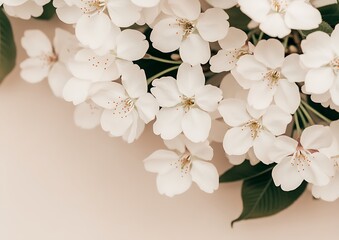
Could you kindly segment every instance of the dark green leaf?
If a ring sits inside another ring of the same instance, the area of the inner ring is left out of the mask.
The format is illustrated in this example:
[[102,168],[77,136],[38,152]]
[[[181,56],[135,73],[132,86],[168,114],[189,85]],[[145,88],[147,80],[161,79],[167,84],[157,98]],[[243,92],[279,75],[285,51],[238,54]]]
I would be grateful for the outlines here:
[[251,20],[249,17],[239,10],[241,9],[237,7],[233,7],[233,8],[226,10],[226,11],[229,16],[229,17],[228,21],[230,22],[230,26],[242,29],[242,30],[247,31],[249,30],[247,26]]
[[307,184],[308,183],[304,182],[296,189],[292,191],[287,192],[283,191],[280,187],[276,187],[271,176],[271,172],[268,172],[257,177],[249,179],[244,181],[242,187],[242,192],[243,210],[240,216],[236,219],[232,221],[232,227],[235,222],[243,220],[250,219],[265,217],[273,215],[283,210],[288,207],[292,204],[299,198],[306,188]]
[[319,12],[320,11],[324,21],[328,23],[333,27],[339,22],[339,3],[337,4],[333,4],[329,5],[319,8]]
[[52,1],[47,4],[43,6],[43,8],[44,10],[42,15],[37,18],[37,19],[48,20],[52,18],[54,16],[55,12],[55,7],[53,5]]
[[0,82],[6,77],[8,73],[10,73],[13,68],[14,68],[16,59],[16,48],[14,40],[13,33],[10,22],[9,21],[7,17],[4,13],[2,9],[0,9]]
[[303,36],[304,37],[305,37],[310,34],[317,31],[321,31],[327,33],[327,34],[331,34],[333,31],[333,29],[327,22],[323,21],[319,26],[318,28],[310,30],[304,30],[300,31]]
[[271,171],[274,166],[272,165],[266,165],[262,163],[261,162],[253,166],[251,165],[249,161],[245,160],[241,165],[237,165],[233,167],[220,176],[219,181],[220,183],[231,182],[242,180],[247,180],[265,173],[269,171]]

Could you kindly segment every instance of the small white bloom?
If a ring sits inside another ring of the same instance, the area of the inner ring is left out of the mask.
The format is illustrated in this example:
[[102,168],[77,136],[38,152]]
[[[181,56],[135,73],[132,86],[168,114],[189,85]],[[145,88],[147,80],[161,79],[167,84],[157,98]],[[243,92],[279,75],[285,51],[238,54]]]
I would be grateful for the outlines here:
[[253,54],[254,46],[250,42],[246,43],[248,38],[246,33],[239,29],[230,26],[228,33],[225,38],[218,41],[218,42],[222,49],[218,51],[218,53],[210,58],[211,71],[218,73],[220,72],[232,70],[235,66],[240,57],[249,54]]
[[200,13],[200,2],[196,0],[175,1],[172,0],[172,10],[174,14],[159,21],[153,28],[150,38],[153,44],[153,47],[165,53],[174,51],[178,49],[181,57],[183,61],[192,65],[208,63],[210,56],[210,49],[209,42],[217,41],[225,37],[229,28],[228,15],[222,9],[216,8],[211,8],[203,13]]
[[248,107],[245,101],[240,99],[230,98],[222,101],[219,106],[218,109],[224,120],[231,128],[226,133],[223,142],[225,152],[229,155],[245,155],[253,146],[253,152],[257,158],[266,164],[272,163],[268,158],[267,150],[274,140],[275,136],[285,133],[287,125],[291,122],[292,118],[290,114],[282,110],[277,105],[272,105],[265,111],[256,111]]
[[91,99],[87,101],[80,104],[75,107],[74,116],[74,118],[75,124],[79,127],[86,129],[91,129],[96,127],[101,124],[100,123],[101,116],[103,112],[103,108],[94,103]]
[[144,130],[144,125],[154,119],[159,107],[154,97],[149,93],[147,93],[147,83],[144,71],[134,64],[126,64],[122,72],[122,84],[111,82],[104,85],[103,89],[96,92],[91,98],[97,105],[105,109],[101,117],[101,125],[103,129],[111,134],[111,135],[116,137],[123,136],[126,141],[130,143],[139,137],[142,131],[140,129]]
[[269,156],[271,160],[278,163],[273,169],[272,174],[273,179],[276,186],[280,186],[285,191],[290,191],[296,189],[302,182],[304,180],[315,185],[324,186],[328,184],[335,171],[333,161],[319,150],[330,147],[333,140],[331,133],[330,128],[319,125],[314,125],[305,129],[302,134],[299,141],[298,141],[286,136],[277,137],[274,143],[274,147],[270,148]]
[[300,64],[299,55],[295,54],[291,54],[285,58],[285,51],[281,42],[275,39],[261,40],[254,50],[254,54],[242,56],[237,63],[236,71],[231,72],[238,81],[241,86],[249,88],[248,100],[248,104],[254,108],[260,110],[266,109],[273,101],[281,108],[290,113],[294,113],[300,104],[300,96],[299,89],[295,82],[303,82],[305,75],[305,71]]
[[219,183],[219,176],[217,170],[214,165],[206,161],[212,160],[213,154],[213,150],[207,141],[202,143],[193,143],[181,135],[171,141],[165,141],[165,144],[174,151],[166,150],[158,150],[153,153],[144,160],[145,169],[150,172],[157,173],[157,186],[159,193],[171,197],[186,192],[190,187],[194,181],[203,192],[211,193],[218,189]]
[[312,94],[317,94],[317,95],[329,93],[332,101],[335,105],[339,106],[339,36],[339,23],[330,36],[323,32],[317,31],[307,36],[306,40],[302,40],[301,46],[304,54],[300,56],[302,63],[309,69],[305,79],[305,92]]
[[211,6],[224,9],[228,9],[233,7],[237,5],[238,1],[239,0],[225,0],[227,1],[223,0],[207,0],[205,1],[211,5]]
[[169,140],[174,138],[183,132],[188,139],[194,142],[203,142],[208,138],[211,127],[211,117],[209,113],[213,112],[217,109],[218,103],[222,98],[222,91],[217,87],[210,85],[205,85],[205,78],[201,66],[197,65],[192,67],[188,64],[184,63],[180,65],[177,76],[177,81],[172,77],[163,77],[152,82],[154,87],[150,90],[156,98],[159,104],[162,108],[157,115],[157,119],[153,126],[154,133],[161,136],[164,140]]
[[43,12],[43,5],[47,4],[51,0],[3,0],[1,4],[0,3],[0,7],[2,3],[7,14],[11,16],[16,17],[27,20],[31,18],[32,17],[39,17]]
[[29,57],[20,64],[21,72],[21,77],[26,81],[32,83],[36,83],[41,81],[47,77],[50,86],[53,92],[56,96],[61,97],[62,95],[63,88],[66,83],[72,76],[66,66],[73,53],[78,46],[78,42],[74,36],[68,32],[57,28],[55,32],[55,36],[52,44],[45,34],[39,30],[26,30],[21,41],[23,47],[26,51]]
[[322,20],[320,12],[309,3],[308,0],[255,0],[257,1],[249,0],[238,0],[241,11],[260,24],[259,26],[262,31],[271,36],[282,38],[288,35],[291,31],[291,29],[306,30],[314,29],[318,27]]

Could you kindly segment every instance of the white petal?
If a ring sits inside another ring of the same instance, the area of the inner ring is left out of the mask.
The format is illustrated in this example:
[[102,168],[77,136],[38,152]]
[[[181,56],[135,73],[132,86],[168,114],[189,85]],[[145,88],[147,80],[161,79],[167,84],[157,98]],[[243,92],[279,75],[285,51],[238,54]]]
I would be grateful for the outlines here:
[[302,133],[300,140],[300,142],[305,149],[316,149],[316,150],[329,147],[332,143],[333,140],[332,137],[330,128],[320,125],[314,125],[305,129]]
[[131,98],[138,98],[141,96],[145,95],[147,92],[147,83],[146,76],[144,70],[139,67],[138,65],[134,64],[130,65],[126,65],[121,71],[122,75],[121,80],[122,78],[122,84],[125,88],[128,94]]
[[81,43],[88,46],[93,49],[98,48],[104,43],[111,30],[111,22],[108,16],[107,15],[102,13],[103,14],[97,14],[90,17],[88,15],[84,15],[78,20],[75,31],[77,37]]
[[275,135],[280,135],[284,133],[285,133],[287,125],[292,121],[292,117],[288,112],[284,111],[277,106],[275,105],[271,105],[263,116],[262,119],[263,126]]
[[20,75],[24,80],[30,83],[36,83],[41,81],[48,76],[48,74],[50,70],[50,66],[46,66],[43,61],[39,58],[29,58],[25,60],[20,64],[20,66],[21,70]]
[[21,43],[23,47],[26,51],[29,57],[35,57],[48,53],[52,53],[52,46],[50,41],[48,38],[42,31],[38,30],[26,30],[22,39],[21,38]]
[[156,100],[151,94],[147,93],[139,98],[135,103],[135,105],[138,111],[140,117],[146,124],[150,122],[150,121],[154,119],[159,110],[159,108],[158,104]]
[[218,104],[222,99],[222,93],[221,89],[211,85],[205,85],[196,92],[195,97],[195,103],[202,109],[208,112],[212,112],[216,110],[217,110]]
[[137,139],[138,139],[143,132],[145,127],[145,123],[140,119],[138,114],[136,111],[132,111],[131,113],[133,118],[133,121],[131,125],[127,130],[122,137],[122,139],[128,143],[132,143]]
[[271,39],[267,40],[263,40],[258,43],[254,51],[254,56],[258,61],[262,63],[266,66],[272,69],[276,69],[282,66],[284,60],[285,54],[285,50],[281,42],[275,39]]
[[187,148],[190,153],[195,157],[208,161],[212,159],[213,157],[213,148],[210,146],[208,141],[203,142],[199,143],[195,143],[186,138],[184,138],[184,141]]
[[329,67],[321,67],[323,68],[313,69],[309,70],[307,74],[305,79],[305,83],[306,91],[310,93],[321,94],[322,94],[326,92],[332,87],[335,76],[332,69]]
[[140,16],[140,8],[129,1],[108,1],[107,6],[108,11],[111,19],[114,24],[120,27],[128,27],[130,26],[139,20]]
[[155,97],[161,107],[171,107],[175,106],[181,102],[181,94],[178,89],[177,82],[173,77],[163,77],[159,79],[156,79],[152,82],[153,88],[151,88],[151,92]]
[[138,6],[144,7],[147,8],[153,7],[157,5],[158,3],[159,5],[160,0],[131,0],[132,2]]
[[210,42],[214,42],[223,39],[226,35],[228,31],[229,26],[229,22],[227,20],[229,17],[227,13],[223,10],[218,8],[210,8],[205,11],[205,12],[201,14],[197,22],[196,27],[199,32],[199,33],[204,40]]
[[264,20],[271,9],[270,3],[268,1],[264,0],[251,1],[247,0],[238,0],[238,3],[240,6],[241,11],[245,13],[247,15],[252,19],[257,22],[261,22]]
[[73,102],[74,105],[77,105],[83,102],[87,99],[89,91],[91,84],[92,83],[88,81],[75,78],[71,78],[65,85],[63,91],[63,97],[66,101]]
[[169,140],[174,138],[179,135],[182,131],[182,120],[184,115],[184,111],[182,108],[178,108],[172,107],[174,108],[162,108],[158,113],[156,117],[157,118],[153,126],[153,130],[156,135],[160,135],[162,139]]
[[275,139],[273,134],[266,130],[262,130],[264,131],[261,131],[253,142],[253,148],[255,156],[261,161],[266,164],[268,164],[272,163],[272,162],[268,156],[268,149],[273,145],[274,139]]
[[274,100],[277,105],[285,111],[291,113],[291,114],[295,112],[299,106],[300,104],[300,95],[298,86],[294,83],[289,82],[285,79],[281,79],[283,80],[279,80],[279,84],[277,88],[276,92],[274,96]]
[[131,61],[135,61],[141,59],[146,53],[148,49],[149,45],[144,34],[136,30],[130,29],[126,29],[119,34],[116,41],[117,41],[117,47],[116,51],[119,58],[122,58]]
[[75,107],[74,115],[73,115],[75,123],[77,126],[85,129],[90,129],[94,128],[100,124],[101,115],[103,111],[103,109],[90,102],[83,102]]
[[[203,73],[203,71],[200,65],[192,66],[188,65],[190,64],[182,63],[184,64],[181,64],[178,70],[177,77],[177,83],[179,91],[187,97],[193,97],[196,93],[198,91],[205,85],[205,77]],[[167,91],[169,90],[168,88]]]
[[48,82],[51,89],[55,96],[60,97],[62,97],[63,89],[67,81],[73,77],[64,64],[57,62],[52,67],[48,75]]
[[219,50],[217,54],[211,57],[210,62],[210,68],[212,72],[219,73],[225,71],[229,71],[235,68],[236,64],[238,60],[236,56],[236,51],[223,50]]
[[200,142],[205,141],[208,137],[211,127],[211,118],[209,114],[199,109],[195,108],[189,110],[184,116],[182,120],[182,128],[183,132],[187,138],[193,142]]
[[281,136],[276,138],[270,151],[268,154],[269,157],[272,162],[276,162],[278,163],[284,158],[288,156],[293,154],[295,152],[298,145],[298,142],[295,140],[289,137],[285,136]]
[[116,103],[124,100],[127,98],[125,90],[122,85],[114,82],[110,82],[108,86],[105,85],[103,89],[101,89],[95,93],[92,93],[92,95],[91,99],[98,105],[106,109],[112,109],[116,107]]
[[166,150],[158,150],[149,155],[144,161],[143,160],[146,171],[163,174],[169,171],[174,167],[171,165],[181,157],[176,153],[172,151]]
[[196,20],[198,17],[200,13],[200,1],[198,0],[179,0],[181,1],[173,0],[168,0],[168,3],[171,9],[175,14],[178,17],[190,20]]
[[269,14],[263,22],[259,26],[262,31],[268,35],[272,37],[277,37],[282,38],[288,35],[291,31],[291,29],[287,27],[287,26],[284,21],[283,16],[279,13],[271,13],[273,14]]
[[218,41],[219,44],[222,49],[238,49],[245,45],[248,38],[246,33],[243,31],[239,29],[232,27],[230,27],[226,37]]
[[184,40],[182,42],[179,49],[179,53],[182,59],[182,61],[188,63],[192,65],[203,64],[207,63],[210,58],[210,48],[209,43],[201,38],[200,35],[194,33],[192,34],[191,34]]
[[307,72],[305,68],[303,67],[302,66],[300,62],[300,58],[298,54],[291,54],[285,58],[283,65],[281,69],[281,73],[286,77],[289,82],[302,82],[305,80],[306,72]]
[[183,33],[182,29],[177,23],[175,18],[167,18],[158,22],[154,27],[151,33],[150,38],[153,44],[152,44],[154,48],[160,51],[165,53],[170,52],[177,50],[180,46],[183,37]]
[[187,191],[190,187],[192,183],[192,179],[190,174],[182,174],[180,170],[174,168],[171,170],[163,174],[159,174],[157,177],[157,187],[160,194],[163,194],[167,196],[172,197],[175,195],[181,194]]
[[207,162],[196,160],[192,162],[192,166],[191,171],[192,181],[196,183],[202,191],[209,193],[211,193],[218,189],[219,183],[219,176],[217,170],[213,164]]
[[319,198],[326,201],[334,201],[338,199],[339,197],[339,177],[338,170],[336,174],[333,178],[332,177],[329,184],[324,186],[319,186],[313,185],[312,188],[312,194],[315,198]]
[[227,131],[224,138],[223,145],[225,152],[230,155],[242,155],[246,153],[253,145],[253,141],[250,128],[246,127],[234,127]]
[[250,120],[251,120],[251,116],[248,114],[245,101],[238,99],[233,98],[235,99],[229,98],[231,99],[226,99],[222,101],[219,105],[218,109],[224,120],[228,125],[234,127],[243,125]]
[[267,108],[271,103],[275,94],[276,88],[273,88],[268,85],[265,81],[259,81],[261,82],[254,83],[250,89],[249,92],[247,100],[249,105],[258,110],[262,110]]
[[302,183],[303,179],[299,173],[296,167],[292,166],[291,161],[291,157],[285,157],[284,159],[274,167],[272,173],[272,177],[276,186],[281,186],[282,190],[287,191],[291,191],[297,188]]
[[112,110],[104,110],[104,111],[101,117],[101,125],[103,129],[103,130],[108,132],[113,136],[117,137],[119,136],[123,136],[128,129],[132,124],[133,122],[133,118],[132,114],[128,114],[124,117],[116,116]]
[[236,69],[238,73],[242,75],[245,79],[254,80],[262,80],[267,71],[267,69],[262,63],[258,62],[254,56],[252,55],[246,55],[241,57],[237,63],[237,67]]
[[303,1],[292,1],[288,6],[285,15],[285,22],[288,27],[292,29],[309,30],[317,28],[322,21],[322,18],[320,12],[310,4]]

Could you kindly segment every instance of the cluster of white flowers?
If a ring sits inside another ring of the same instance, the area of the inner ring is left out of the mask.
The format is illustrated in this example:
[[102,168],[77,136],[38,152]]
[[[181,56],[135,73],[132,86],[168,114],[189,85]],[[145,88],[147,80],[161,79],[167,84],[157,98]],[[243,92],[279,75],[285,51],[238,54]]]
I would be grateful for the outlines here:
[[[312,193],[315,197],[333,201],[339,197],[339,121],[330,121],[311,106],[307,100],[308,95],[315,102],[339,111],[339,23],[331,34],[319,31],[310,34],[299,44],[300,51],[290,52],[287,46],[293,31],[316,29],[323,20],[315,1],[299,0],[205,0],[90,0],[53,0],[57,15],[63,22],[74,25],[74,34],[57,28],[52,43],[40,30],[26,30],[21,42],[29,57],[21,63],[21,75],[24,80],[35,83],[47,78],[54,95],[76,105],[74,116],[77,126],[90,129],[99,126],[113,137],[120,137],[130,143],[139,138],[146,124],[153,124],[153,131],[163,139],[169,150],[158,150],[144,160],[146,170],[157,173],[157,186],[160,193],[171,196],[183,193],[195,182],[201,190],[210,193],[218,188],[219,182],[217,169],[209,161],[214,157],[210,141],[223,142],[224,151],[230,162],[237,165],[248,159],[253,164],[260,162],[267,164],[277,163],[271,174],[276,185],[287,191],[295,189],[305,180],[313,185]],[[255,28],[248,32],[229,26],[229,17],[225,10],[238,5],[241,11],[253,20],[250,25]],[[35,0],[2,0],[6,10],[10,15],[21,16],[19,8],[29,9],[27,5],[40,7],[49,1]],[[136,60],[167,62],[171,67],[148,79]],[[172,59],[162,59],[148,54],[149,44],[144,31],[150,29],[150,43],[154,49],[164,53],[175,53]],[[205,84],[212,73],[226,75],[218,86]],[[176,77],[165,75],[177,69]],[[252,36],[259,33],[259,38],[250,42]],[[316,116],[324,122],[315,121]],[[29,15],[36,16],[32,11]]]

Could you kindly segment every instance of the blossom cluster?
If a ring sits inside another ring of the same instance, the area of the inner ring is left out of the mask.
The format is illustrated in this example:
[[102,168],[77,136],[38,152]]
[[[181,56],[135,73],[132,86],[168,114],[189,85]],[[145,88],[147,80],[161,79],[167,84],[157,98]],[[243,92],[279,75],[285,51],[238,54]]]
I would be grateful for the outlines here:
[[[314,108],[311,102],[319,103],[324,107],[339,111],[339,23],[332,32],[314,31],[304,39],[300,38],[302,31],[316,29],[322,22],[322,16],[317,8],[320,1],[294,0],[205,0],[71,0],[53,0],[57,15],[64,23],[74,25],[74,34],[57,28],[52,42],[40,30],[27,30],[22,39],[22,45],[29,57],[20,64],[22,79],[35,84],[46,78],[54,94],[75,105],[74,119],[78,126],[89,129],[99,126],[112,137],[121,137],[129,143],[139,138],[147,124],[153,125],[153,132],[164,140],[167,149],[157,150],[144,160],[146,170],[157,174],[157,186],[160,193],[171,196],[183,193],[195,182],[201,190],[210,193],[216,190],[219,184],[218,171],[210,161],[213,157],[213,149],[209,142],[222,142],[225,153],[232,164],[238,165],[247,159],[254,165],[260,162],[267,164],[275,163],[272,173],[273,182],[285,191],[295,190],[304,180],[312,185],[312,192],[315,197],[331,201],[339,198],[339,121],[331,121]],[[8,14],[25,18],[20,13],[20,7],[28,9],[28,5],[40,8],[49,1],[35,0],[4,0],[3,3]],[[236,6],[252,20],[247,31],[231,26],[229,16],[225,10]],[[139,60],[167,63],[170,67],[152,77],[147,78],[147,68],[143,69],[138,65]],[[148,51],[151,46],[157,52],[172,53],[171,59],[164,59],[150,55]],[[220,84],[210,84],[210,75],[223,76]],[[300,43],[294,42],[299,37]],[[33,9],[30,15],[35,16]]]

